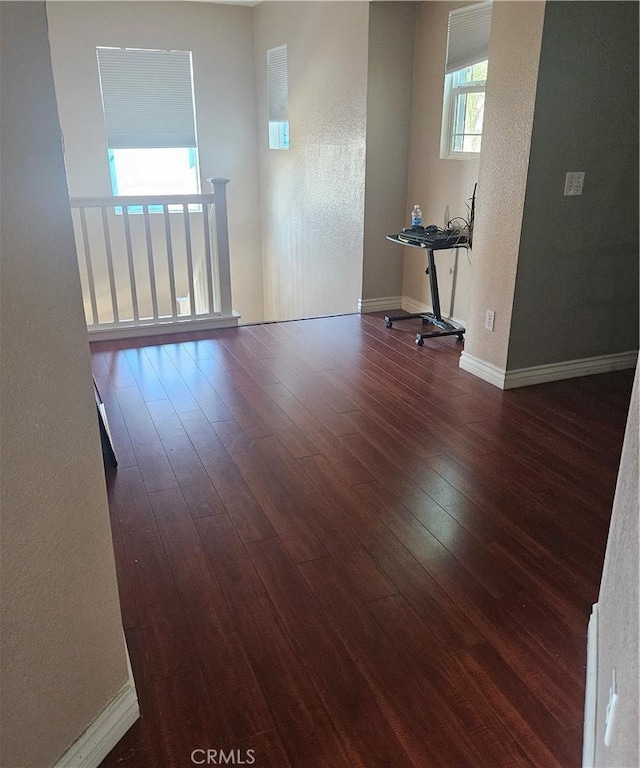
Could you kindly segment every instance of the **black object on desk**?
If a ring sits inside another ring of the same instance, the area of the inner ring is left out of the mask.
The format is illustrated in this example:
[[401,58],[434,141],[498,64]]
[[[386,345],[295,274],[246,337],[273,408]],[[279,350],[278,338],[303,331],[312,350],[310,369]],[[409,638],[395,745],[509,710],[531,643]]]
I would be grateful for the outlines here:
[[403,246],[421,248],[427,250],[428,258],[428,266],[426,273],[430,278],[430,288],[433,312],[429,312],[394,316],[385,316],[384,321],[387,328],[391,328],[393,321],[417,318],[421,318],[423,324],[432,324],[441,329],[426,333],[416,333],[415,345],[423,346],[425,338],[456,335],[458,341],[462,341],[466,329],[462,327],[443,319],[441,313],[434,250],[449,250],[456,247],[468,247],[468,239],[462,235],[452,235],[446,236],[434,232],[432,236],[425,232],[406,230],[397,235],[387,235],[386,239]]

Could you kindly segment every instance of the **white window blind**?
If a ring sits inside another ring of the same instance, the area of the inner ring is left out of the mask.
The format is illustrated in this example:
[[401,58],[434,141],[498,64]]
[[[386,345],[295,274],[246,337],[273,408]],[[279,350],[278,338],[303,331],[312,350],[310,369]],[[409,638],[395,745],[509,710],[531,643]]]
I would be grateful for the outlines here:
[[489,37],[491,22],[492,2],[484,2],[451,11],[449,15],[447,41],[446,74],[474,65],[488,59]]
[[135,49],[124,49],[97,47],[97,54],[108,146],[113,149],[136,148],[196,147],[191,52]]
[[287,44],[267,50],[267,57],[268,102],[269,122],[284,122],[288,120],[288,84],[287,61]]

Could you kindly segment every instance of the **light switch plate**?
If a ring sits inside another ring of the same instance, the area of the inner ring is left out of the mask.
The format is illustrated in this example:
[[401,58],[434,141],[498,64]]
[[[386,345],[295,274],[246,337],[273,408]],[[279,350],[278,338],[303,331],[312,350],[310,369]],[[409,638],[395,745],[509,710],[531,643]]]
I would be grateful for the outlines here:
[[583,172],[567,172],[565,177],[564,196],[577,196],[582,195],[585,173]]

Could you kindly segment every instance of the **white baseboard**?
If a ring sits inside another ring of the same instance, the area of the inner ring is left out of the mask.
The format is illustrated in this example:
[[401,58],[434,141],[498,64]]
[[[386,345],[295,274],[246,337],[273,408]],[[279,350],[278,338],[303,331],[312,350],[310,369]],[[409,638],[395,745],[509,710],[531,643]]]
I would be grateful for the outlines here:
[[638,357],[638,351],[632,351],[581,359],[565,361],[520,369],[504,370],[471,355],[467,351],[462,351],[459,366],[464,370],[488,382],[501,389],[509,389],[573,378],[634,368]]
[[585,695],[582,768],[594,768],[595,762],[595,746],[597,709],[598,637],[598,603],[593,605],[588,625],[587,638],[587,655]]
[[506,371],[505,389],[531,385],[609,372],[635,368],[638,355],[638,351],[628,351],[628,352],[605,355],[519,369],[510,370]]
[[147,324],[135,326],[117,326],[105,324],[105,327],[95,326],[88,327],[89,341],[103,341],[183,333],[194,331],[203,331],[223,328],[236,327],[240,318],[239,314],[234,311],[231,316],[222,316],[197,320],[173,320],[156,324]]
[[[402,296],[400,305],[403,310],[410,313],[421,313],[432,312],[433,310],[431,305],[421,302],[407,296]],[[465,321],[454,316],[444,316],[445,319],[450,321],[460,326],[465,327]]]
[[400,296],[389,296],[370,299],[358,299],[357,312],[361,313],[384,311],[396,309],[401,307],[402,297]]
[[134,682],[130,671],[129,680],[112,700],[69,749],[56,763],[56,768],[97,768],[103,760],[140,716],[137,696]]
[[[377,312],[391,310],[399,308],[406,312],[413,314],[431,312],[433,311],[431,305],[416,300],[407,296],[389,296],[370,299],[358,299],[358,313]],[[464,321],[458,318],[452,316],[444,318],[462,326],[465,325]]]
[[505,389],[505,371],[493,365],[471,355],[467,351],[462,351],[459,363],[460,368],[476,376],[501,389]]

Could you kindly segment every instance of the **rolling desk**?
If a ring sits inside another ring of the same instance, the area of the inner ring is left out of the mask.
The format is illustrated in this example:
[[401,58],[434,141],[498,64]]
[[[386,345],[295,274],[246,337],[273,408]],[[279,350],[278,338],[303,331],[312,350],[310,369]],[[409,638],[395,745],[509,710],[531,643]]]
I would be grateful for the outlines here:
[[384,317],[384,321],[387,328],[391,328],[394,321],[417,318],[421,318],[423,324],[431,324],[440,329],[425,333],[416,333],[415,345],[424,346],[424,338],[430,338],[442,336],[456,336],[458,341],[462,341],[466,329],[442,318],[440,304],[434,251],[441,250],[450,250],[455,247],[468,247],[468,242],[466,238],[460,237],[453,246],[449,241],[442,244],[409,243],[403,240],[397,235],[387,235],[386,239],[404,247],[410,247],[419,248],[427,251],[428,259],[428,267],[425,272],[430,278],[430,288],[433,312],[428,312]]

